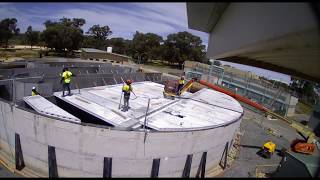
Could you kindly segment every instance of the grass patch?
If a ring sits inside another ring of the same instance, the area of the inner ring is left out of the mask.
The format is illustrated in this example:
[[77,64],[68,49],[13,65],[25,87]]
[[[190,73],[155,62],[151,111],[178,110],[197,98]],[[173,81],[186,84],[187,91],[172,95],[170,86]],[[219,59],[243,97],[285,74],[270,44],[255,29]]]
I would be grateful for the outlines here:
[[173,64],[166,61],[156,60],[151,60],[143,64],[153,66],[165,67],[169,67],[175,69],[179,69],[179,65],[180,64],[176,63]]
[[21,57],[30,57],[28,58],[33,57],[38,57],[39,55],[38,50],[24,49],[10,49],[4,50],[6,49],[1,49],[0,52],[0,57],[4,58]]

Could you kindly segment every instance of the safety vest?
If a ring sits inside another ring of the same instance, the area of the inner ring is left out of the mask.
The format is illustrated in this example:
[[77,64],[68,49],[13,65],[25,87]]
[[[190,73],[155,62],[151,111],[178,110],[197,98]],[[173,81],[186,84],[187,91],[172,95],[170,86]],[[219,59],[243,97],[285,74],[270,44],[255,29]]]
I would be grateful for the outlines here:
[[31,95],[33,96],[37,95],[33,90]]
[[180,84],[184,84],[185,82],[185,80],[181,80],[180,78],[179,83]]
[[64,79],[64,83],[70,83],[72,74],[70,71],[67,71],[63,72],[62,76]]
[[132,87],[126,84],[126,85],[123,86],[122,90],[125,92],[129,93],[132,89]]

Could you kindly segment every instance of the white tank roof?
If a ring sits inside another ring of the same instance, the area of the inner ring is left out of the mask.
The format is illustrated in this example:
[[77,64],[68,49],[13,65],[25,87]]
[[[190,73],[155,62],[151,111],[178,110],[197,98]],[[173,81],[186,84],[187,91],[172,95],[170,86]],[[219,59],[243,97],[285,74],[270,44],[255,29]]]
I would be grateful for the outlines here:
[[31,96],[23,97],[23,100],[29,105],[36,111],[41,114],[65,120],[66,121],[77,123],[81,123],[80,119],[72,115],[59,107],[46,99],[43,97],[39,95],[34,95],[36,96]]
[[[222,93],[208,89],[203,89],[193,94],[187,92],[180,98],[173,100],[163,98],[163,85],[152,82],[146,81],[132,84],[133,90],[137,97],[131,93],[130,102],[130,110],[122,113],[121,109],[118,109],[122,90],[122,84],[96,87],[81,89],[79,95],[78,90],[73,90],[73,96],[61,97],[62,92],[57,92],[53,94],[62,100],[75,106],[117,127],[132,127],[137,124],[143,125],[147,108],[148,98],[151,98],[150,105],[147,117],[147,126],[158,131],[180,131],[204,129],[221,126],[231,123],[240,119],[243,113],[243,109],[237,101],[231,97]],[[123,99],[121,103],[123,104]]]

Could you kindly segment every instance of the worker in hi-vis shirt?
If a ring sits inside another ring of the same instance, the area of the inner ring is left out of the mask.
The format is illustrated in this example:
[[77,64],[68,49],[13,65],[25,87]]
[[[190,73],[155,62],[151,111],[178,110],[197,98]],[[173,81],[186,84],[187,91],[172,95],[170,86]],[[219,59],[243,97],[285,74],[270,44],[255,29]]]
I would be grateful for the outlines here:
[[32,87],[31,95],[33,96],[37,95],[41,95],[37,92],[36,87]]
[[132,88],[131,83],[133,82],[129,79],[127,80],[126,80],[125,84],[122,89],[122,91],[124,94],[124,102],[123,111],[128,111],[129,107],[130,108],[129,106],[130,92],[132,92]]
[[183,87],[185,83],[185,77],[183,76],[182,75],[178,82],[177,95],[178,95],[180,91]]
[[63,71],[62,76],[61,74],[62,79],[61,77],[61,81],[63,84],[63,95],[62,95],[64,98],[65,94],[65,93],[66,88],[68,91],[68,95],[71,95],[70,84],[71,80],[71,76],[75,76],[72,74],[73,73],[69,71],[68,68],[64,68]]

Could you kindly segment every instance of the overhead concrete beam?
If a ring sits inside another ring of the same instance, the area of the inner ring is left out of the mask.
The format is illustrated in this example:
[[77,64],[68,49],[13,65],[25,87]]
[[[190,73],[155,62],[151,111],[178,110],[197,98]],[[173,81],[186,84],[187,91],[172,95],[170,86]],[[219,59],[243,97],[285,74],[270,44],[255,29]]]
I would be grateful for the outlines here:
[[[319,82],[320,74],[318,67],[320,67],[320,50],[319,3],[230,3],[226,9],[221,13],[219,18],[207,12],[214,11],[214,7],[217,3],[208,3],[206,8],[204,4],[192,3],[187,3],[187,7],[189,27],[198,30],[210,33],[209,40],[208,50],[207,54],[208,58],[223,59],[226,61],[235,62],[242,64],[254,66],[295,76],[301,76],[310,80]],[[211,30],[203,21],[211,21],[215,24]],[[217,14],[220,12],[215,10]]]
[[212,30],[219,20],[219,19],[227,7],[228,7],[229,3],[194,3],[192,2],[187,4],[188,24],[189,28],[209,33]]

